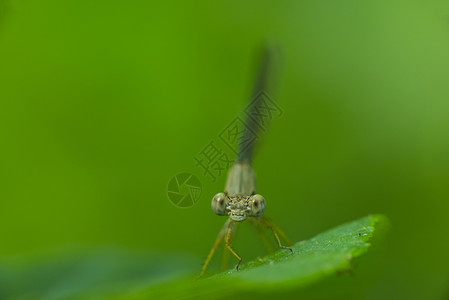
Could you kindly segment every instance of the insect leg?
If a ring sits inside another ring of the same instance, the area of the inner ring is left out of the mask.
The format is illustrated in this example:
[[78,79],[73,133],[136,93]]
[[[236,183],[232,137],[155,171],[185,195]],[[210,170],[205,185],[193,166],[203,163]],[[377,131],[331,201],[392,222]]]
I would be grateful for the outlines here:
[[234,254],[234,255],[239,261],[236,267],[237,270],[239,270],[239,266],[242,260],[242,259],[235,251],[231,246],[231,238],[233,235],[237,224],[234,222],[230,222],[228,226],[226,235],[225,240],[226,245],[230,252]]
[[279,226],[273,221],[268,217],[264,217],[273,227],[282,237],[287,243],[288,246],[294,245],[293,244],[291,240]]
[[275,252],[274,251],[274,249],[265,231],[261,227],[260,222],[257,221],[252,218],[248,218],[248,220],[254,227],[261,238],[265,247],[269,253]]
[[[283,231],[279,231],[280,228],[276,225],[275,224],[272,220],[267,217],[264,216],[259,219],[261,224],[272,231],[277,241],[279,248],[290,250],[292,254],[293,252],[293,251],[290,247],[284,246],[281,243],[277,232],[278,230],[282,237],[285,238],[286,238],[285,232],[284,234]],[[288,237],[286,240],[289,241]]]
[[[225,250],[226,251],[223,251],[222,261],[221,270],[224,271],[228,269],[229,260],[230,252]],[[230,238],[230,241],[232,241],[234,237],[235,233],[236,230],[232,230]]]
[[204,274],[207,268],[207,267],[216,251],[222,240],[225,234],[228,229],[230,221],[230,219],[229,218],[226,222],[218,235],[213,247],[212,248],[209,253],[204,265],[203,266],[201,273],[199,277],[202,277]]

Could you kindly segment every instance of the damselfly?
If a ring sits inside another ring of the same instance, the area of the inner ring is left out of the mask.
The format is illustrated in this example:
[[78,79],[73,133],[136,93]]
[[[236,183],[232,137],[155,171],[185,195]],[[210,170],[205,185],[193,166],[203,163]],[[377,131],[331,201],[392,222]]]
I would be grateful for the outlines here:
[[[231,244],[236,228],[237,224],[245,220],[250,221],[260,231],[261,227],[265,227],[272,231],[279,247],[293,252],[291,248],[282,245],[279,235],[291,245],[290,241],[282,230],[270,219],[264,215],[266,204],[264,197],[256,192],[256,180],[255,173],[251,165],[254,148],[254,143],[243,146],[245,141],[247,141],[251,133],[257,132],[260,126],[255,118],[248,117],[246,124],[248,129],[242,134],[237,159],[229,172],[224,192],[216,194],[212,200],[211,206],[213,211],[220,216],[229,216],[218,236],[213,247],[210,252],[202,269],[200,276],[204,275],[205,271],[218,247],[224,238],[226,247],[238,260],[236,268],[238,270],[243,258],[235,251]],[[259,102],[264,100],[261,95],[267,83],[268,79],[269,68],[271,63],[271,52],[266,48],[259,73],[254,90],[254,95],[260,95],[252,100],[250,110],[257,110],[261,107]],[[255,111],[251,111],[248,116],[254,115]]]

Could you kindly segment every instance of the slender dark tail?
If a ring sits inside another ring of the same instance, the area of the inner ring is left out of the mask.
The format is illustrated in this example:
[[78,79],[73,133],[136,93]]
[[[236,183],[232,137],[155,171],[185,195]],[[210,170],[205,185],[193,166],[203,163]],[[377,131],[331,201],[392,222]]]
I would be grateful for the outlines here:
[[258,74],[253,88],[252,97],[249,104],[246,109],[247,117],[245,130],[241,137],[239,144],[239,150],[237,160],[237,162],[242,162],[251,163],[256,145],[256,141],[260,139],[261,127],[267,124],[261,124],[262,119],[260,118],[262,113],[261,108],[263,106],[269,87],[273,85],[274,55],[274,49],[266,45],[265,44],[259,66]]

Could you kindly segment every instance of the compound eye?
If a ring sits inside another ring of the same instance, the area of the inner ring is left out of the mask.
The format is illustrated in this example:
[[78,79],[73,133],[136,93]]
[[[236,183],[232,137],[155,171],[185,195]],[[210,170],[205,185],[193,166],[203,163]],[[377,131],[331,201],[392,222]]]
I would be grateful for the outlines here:
[[213,197],[211,205],[212,209],[213,210],[215,214],[222,216],[227,215],[226,211],[227,201],[228,200],[226,195],[223,193],[218,193]]
[[250,210],[250,215],[253,217],[259,217],[263,215],[264,214],[266,205],[264,197],[258,194],[254,194],[256,195],[251,196],[249,200]]

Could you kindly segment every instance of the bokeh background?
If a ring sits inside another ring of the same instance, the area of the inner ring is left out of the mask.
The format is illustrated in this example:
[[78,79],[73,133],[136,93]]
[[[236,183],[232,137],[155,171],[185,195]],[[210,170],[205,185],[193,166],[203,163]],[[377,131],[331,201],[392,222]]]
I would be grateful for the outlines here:
[[[0,261],[6,264],[25,258],[32,260],[36,253],[54,253],[57,249],[117,247],[131,251],[188,256],[199,270],[224,220],[214,215],[210,208],[210,197],[224,189],[225,175],[213,182],[196,167],[193,159],[244,107],[251,94],[252,81],[257,69],[256,54],[263,40],[275,41],[282,49],[282,70],[278,77],[279,86],[273,96],[285,113],[273,122],[255,158],[259,190],[268,200],[267,213],[296,241],[307,239],[324,230],[371,213],[384,213],[391,220],[391,229],[375,276],[368,276],[356,296],[365,299],[446,299],[449,295],[449,4],[445,1],[202,1],[152,3],[145,1],[23,1],[1,0],[0,5]],[[179,172],[189,172],[198,176],[203,186],[202,195],[195,207],[180,209],[170,203],[166,193],[168,181]],[[236,247],[249,260],[266,252],[249,227],[243,225],[236,238]],[[218,269],[218,259],[212,263],[211,271]]]

